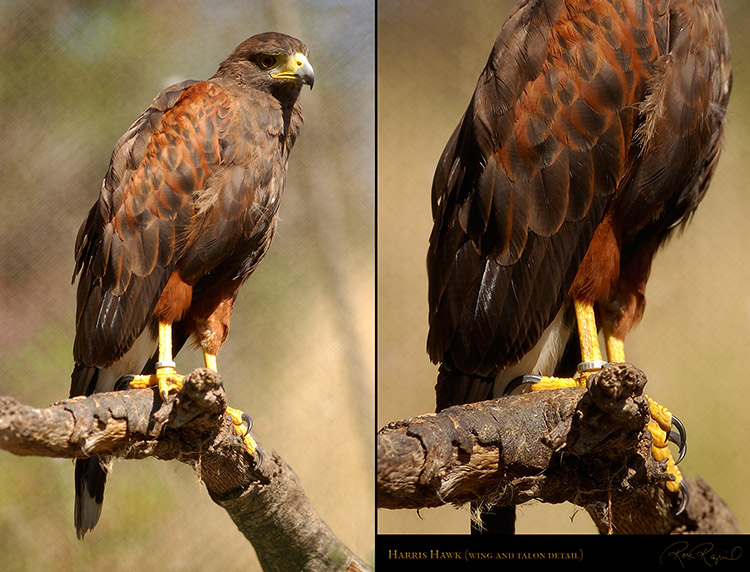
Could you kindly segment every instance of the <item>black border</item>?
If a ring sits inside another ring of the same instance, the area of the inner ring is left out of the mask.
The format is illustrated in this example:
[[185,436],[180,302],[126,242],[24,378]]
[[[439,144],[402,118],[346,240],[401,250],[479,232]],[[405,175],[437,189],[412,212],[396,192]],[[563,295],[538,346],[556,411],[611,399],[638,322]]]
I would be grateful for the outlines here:
[[470,535],[377,535],[375,569],[390,571],[447,569],[452,570],[605,570],[637,565],[649,570],[728,570],[747,569],[747,535],[696,535],[674,536],[626,535],[601,536],[597,535],[518,535],[510,537],[494,537]]

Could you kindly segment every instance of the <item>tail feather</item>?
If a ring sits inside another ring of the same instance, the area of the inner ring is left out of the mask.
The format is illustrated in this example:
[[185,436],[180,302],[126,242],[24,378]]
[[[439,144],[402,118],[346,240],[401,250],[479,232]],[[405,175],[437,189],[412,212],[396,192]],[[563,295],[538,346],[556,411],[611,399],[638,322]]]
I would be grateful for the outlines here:
[[80,364],[76,364],[71,375],[71,387],[69,397],[74,397],[84,395],[88,396],[95,392],[98,379],[99,370],[94,367],[90,367]]
[[[127,384],[123,385],[123,375],[155,372],[154,365],[158,355],[157,342],[153,328],[147,328],[139,336],[128,351],[118,361],[103,368],[77,363],[72,371],[70,396],[87,395],[127,388]],[[75,495],[74,520],[77,536],[82,540],[86,533],[94,528],[101,515],[106,480],[110,464],[110,456],[76,460],[75,466]],[[177,325],[173,330],[173,356],[177,353],[188,337],[182,325]]]
[[473,518],[471,524],[471,534],[486,536],[511,535],[515,535],[516,511],[516,506],[495,506],[489,509],[483,508],[477,504],[472,503],[472,511],[479,510],[477,522]]
[[77,460],[75,464],[75,495],[74,522],[78,539],[82,541],[86,533],[94,528],[98,521],[101,514],[106,480],[108,472],[108,458],[92,457],[92,458]]
[[450,406],[487,400],[492,397],[495,379],[491,377],[485,377],[473,374],[466,374],[448,367],[443,363],[440,367],[436,387],[436,411],[440,411]]
[[[87,459],[76,460],[74,479],[75,485],[74,522],[78,539],[82,541],[86,533],[94,528],[100,518],[102,507],[109,461],[109,457],[92,457]],[[96,392],[100,379],[100,369],[76,363],[72,374],[71,397],[79,395],[90,395]]]

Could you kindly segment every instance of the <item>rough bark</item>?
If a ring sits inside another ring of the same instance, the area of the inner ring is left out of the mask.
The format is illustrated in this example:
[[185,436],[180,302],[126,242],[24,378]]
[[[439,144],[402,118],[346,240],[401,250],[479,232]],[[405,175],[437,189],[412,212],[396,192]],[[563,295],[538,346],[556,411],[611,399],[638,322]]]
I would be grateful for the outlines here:
[[9,397],[0,397],[0,448],[14,454],[68,458],[81,458],[97,455],[109,455],[124,459],[154,457],[164,460],[178,460],[194,467],[205,484],[212,499],[226,510],[239,529],[253,545],[265,571],[328,571],[333,570],[364,571],[370,568],[337,539],[311,506],[294,472],[275,452],[267,453],[258,445],[261,454],[254,459],[248,455],[228,416],[224,415],[226,400],[220,377],[211,370],[199,369],[186,376],[183,389],[162,403],[155,388],[104,393],[60,401],[43,410],[26,406]]
[[389,424],[378,433],[377,507],[382,508],[417,508],[473,502],[487,506],[520,504],[533,499],[553,504],[568,501],[585,508],[602,533],[639,533],[644,534],[734,532],[740,531],[732,512],[703,480],[686,481],[690,495],[687,510],[675,516],[678,496],[667,493],[662,483],[670,477],[651,454],[652,437],[646,426],[650,418],[648,403],[643,391],[646,380],[642,372],[627,364],[611,364],[589,379],[588,387],[535,392],[449,408],[437,414],[429,414]]

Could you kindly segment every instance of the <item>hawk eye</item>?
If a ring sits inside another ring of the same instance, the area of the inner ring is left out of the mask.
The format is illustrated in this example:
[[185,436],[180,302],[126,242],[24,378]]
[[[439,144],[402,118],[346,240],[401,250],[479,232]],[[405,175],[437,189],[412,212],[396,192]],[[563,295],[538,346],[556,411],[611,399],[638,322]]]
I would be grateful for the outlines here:
[[258,62],[259,66],[263,69],[269,69],[275,66],[276,62],[276,57],[271,55],[265,54],[259,55]]

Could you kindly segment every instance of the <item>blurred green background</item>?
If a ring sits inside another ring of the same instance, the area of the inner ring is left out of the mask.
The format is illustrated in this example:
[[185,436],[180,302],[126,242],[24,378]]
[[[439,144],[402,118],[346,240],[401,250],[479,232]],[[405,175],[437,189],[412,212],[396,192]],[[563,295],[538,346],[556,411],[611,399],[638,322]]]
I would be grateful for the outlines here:
[[[627,359],[647,373],[649,394],[675,412],[688,427],[688,455],[680,466],[688,477],[703,477],[734,511],[743,530],[750,528],[750,498],[743,488],[749,465],[747,446],[750,436],[747,411],[750,389],[745,379],[750,335],[749,251],[750,239],[750,194],[744,189],[750,143],[750,81],[748,68],[750,3],[745,0],[721,0],[733,48],[734,84],[724,151],[710,191],[685,234],[672,240],[656,257],[647,291],[647,308],[644,320],[628,339]],[[426,253],[431,226],[430,189],[435,166],[448,139],[464,111],[496,37],[514,2],[494,0],[451,2],[378,1],[378,295],[377,342],[378,368],[377,426],[434,410],[435,368],[426,357],[427,310]],[[448,507],[421,511],[378,511],[379,533],[464,533],[469,531],[468,510]],[[522,533],[595,533],[587,513],[571,505],[550,506],[536,503],[520,507],[518,529]]]
[[[0,393],[41,408],[68,396],[74,329],[73,247],[78,227],[97,196],[115,142],[161,89],[182,79],[207,79],[236,45],[253,34],[277,29],[307,42],[316,75],[315,89],[302,91],[305,124],[292,155],[277,236],[265,260],[240,292],[227,342],[218,359],[231,404],[248,411],[255,421],[254,434],[266,448],[278,451],[294,469],[313,504],[335,533],[360,557],[372,561],[374,532],[372,428],[374,424],[374,169],[375,21],[374,0],[150,1],[0,0],[0,295]],[[253,550],[222,509],[213,504],[191,468],[172,461],[116,462],[107,489],[101,522],[83,543],[76,540],[73,525],[73,462],[66,460],[19,458],[0,451],[0,570],[256,570],[260,569]],[[187,347],[176,359],[183,373],[203,364],[199,352]]]

